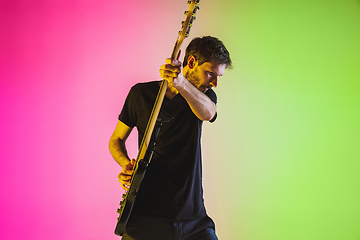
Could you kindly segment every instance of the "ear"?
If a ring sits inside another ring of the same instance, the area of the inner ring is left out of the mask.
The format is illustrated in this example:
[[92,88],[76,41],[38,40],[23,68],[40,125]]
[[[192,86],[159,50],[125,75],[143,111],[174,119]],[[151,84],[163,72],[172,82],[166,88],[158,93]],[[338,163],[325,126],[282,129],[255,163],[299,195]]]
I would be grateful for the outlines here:
[[187,66],[190,68],[188,69],[192,69],[196,66],[197,60],[195,57],[196,56],[190,55],[192,56],[189,56],[187,62]]

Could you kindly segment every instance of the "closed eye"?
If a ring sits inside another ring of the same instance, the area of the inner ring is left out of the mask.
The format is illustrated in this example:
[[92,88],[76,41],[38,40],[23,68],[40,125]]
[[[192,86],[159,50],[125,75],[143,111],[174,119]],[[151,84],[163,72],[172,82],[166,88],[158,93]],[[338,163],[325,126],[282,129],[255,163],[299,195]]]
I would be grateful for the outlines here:
[[207,74],[211,76],[212,77],[216,75],[214,72],[207,71]]
[[214,72],[208,71],[206,71],[209,76],[212,77],[220,77],[224,75],[220,75]]

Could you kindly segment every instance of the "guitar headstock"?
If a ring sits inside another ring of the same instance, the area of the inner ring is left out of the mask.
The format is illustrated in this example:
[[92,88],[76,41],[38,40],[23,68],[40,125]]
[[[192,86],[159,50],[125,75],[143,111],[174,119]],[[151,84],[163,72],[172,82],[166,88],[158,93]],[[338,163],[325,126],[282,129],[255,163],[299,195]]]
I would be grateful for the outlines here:
[[196,15],[197,10],[199,10],[199,4],[200,0],[190,0],[187,2],[190,6],[188,11],[185,11],[185,20],[181,22],[182,27],[180,31],[179,32],[178,38],[175,45],[172,55],[172,58],[175,58],[177,56],[180,49],[182,43],[184,39],[188,37],[194,20],[196,19],[195,15]]
[[[191,27],[193,22],[196,18],[196,13],[199,8],[199,1],[201,0],[189,0],[187,3],[190,5],[189,10],[184,12],[185,16],[186,14],[185,21],[182,21],[182,28],[179,33],[180,37],[182,35],[184,35],[184,38],[188,37],[190,32]],[[188,19],[188,23],[187,21]]]

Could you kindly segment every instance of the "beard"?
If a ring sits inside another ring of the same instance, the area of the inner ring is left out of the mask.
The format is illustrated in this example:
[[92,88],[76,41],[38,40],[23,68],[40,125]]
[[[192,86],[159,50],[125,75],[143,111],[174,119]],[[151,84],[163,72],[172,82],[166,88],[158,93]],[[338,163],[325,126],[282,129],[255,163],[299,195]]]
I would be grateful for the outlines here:
[[189,73],[185,77],[190,83],[198,89],[201,90],[199,89],[200,85],[200,80],[198,76],[198,72],[197,70],[199,69],[195,68],[194,71],[193,71]]

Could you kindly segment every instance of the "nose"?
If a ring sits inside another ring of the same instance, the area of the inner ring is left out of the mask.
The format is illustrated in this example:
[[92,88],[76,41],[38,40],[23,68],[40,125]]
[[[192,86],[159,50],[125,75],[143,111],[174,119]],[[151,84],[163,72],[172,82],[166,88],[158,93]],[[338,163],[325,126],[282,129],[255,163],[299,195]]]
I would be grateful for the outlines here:
[[216,76],[210,83],[211,86],[213,87],[217,87],[218,76]]

